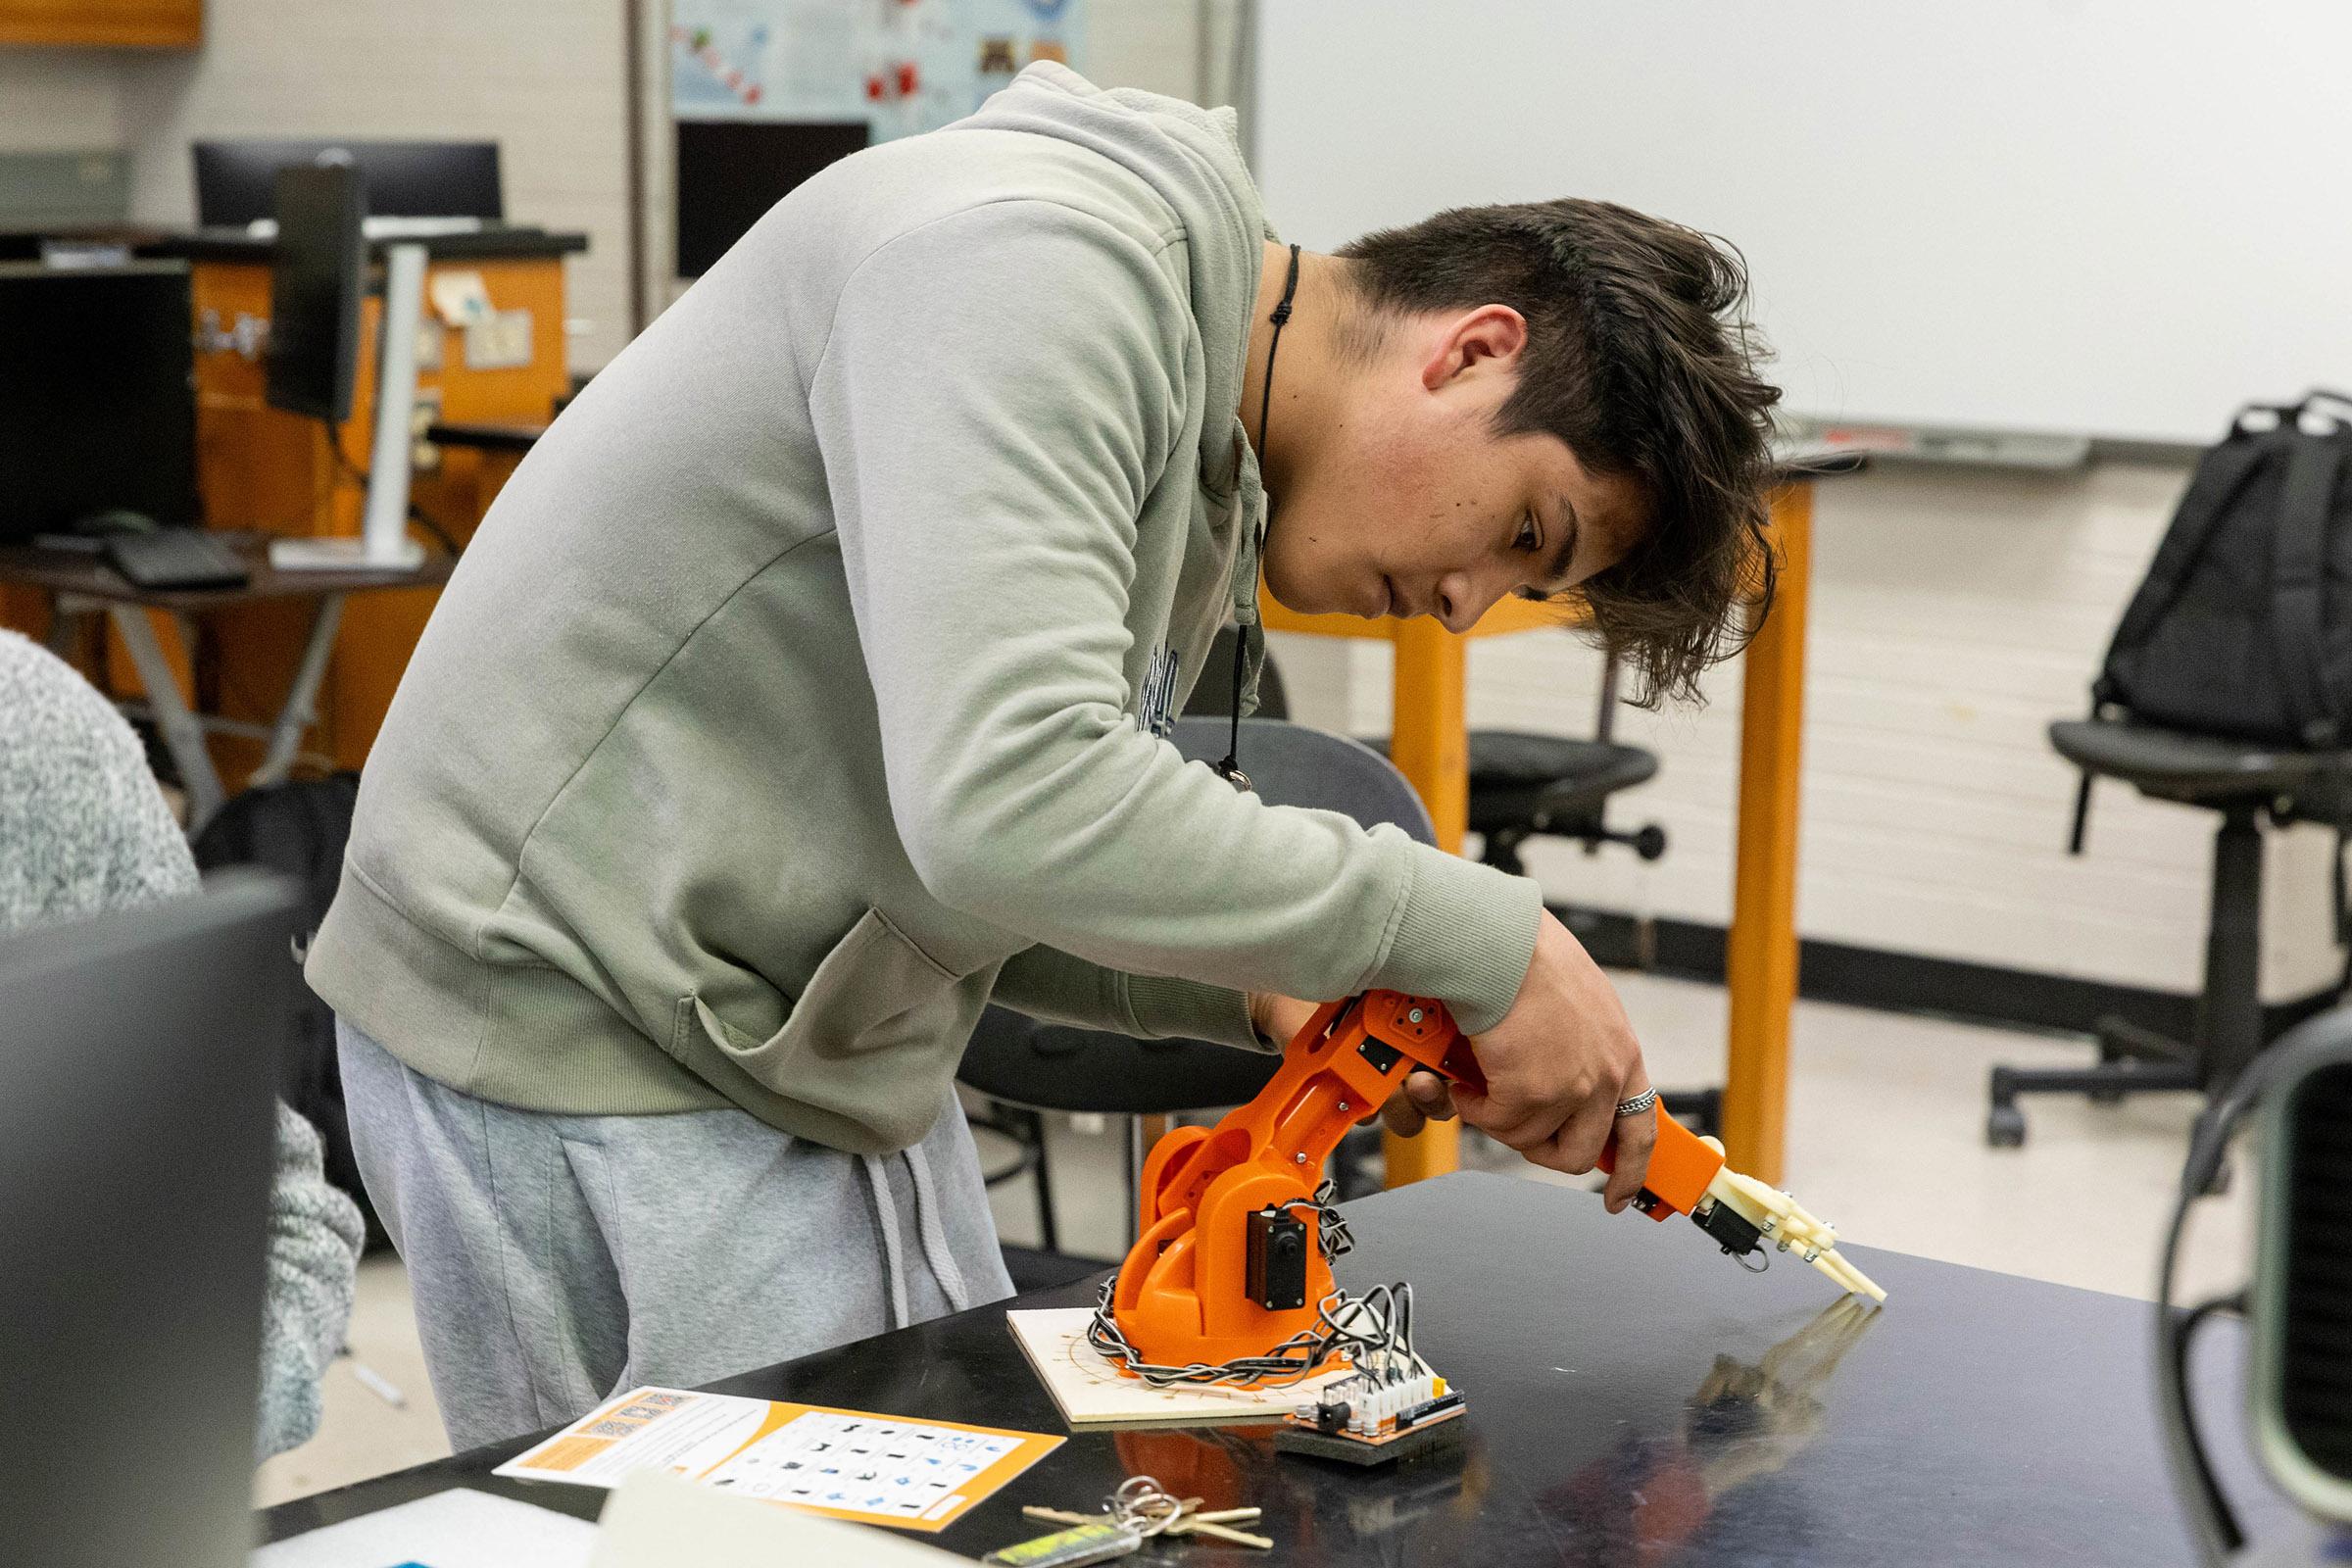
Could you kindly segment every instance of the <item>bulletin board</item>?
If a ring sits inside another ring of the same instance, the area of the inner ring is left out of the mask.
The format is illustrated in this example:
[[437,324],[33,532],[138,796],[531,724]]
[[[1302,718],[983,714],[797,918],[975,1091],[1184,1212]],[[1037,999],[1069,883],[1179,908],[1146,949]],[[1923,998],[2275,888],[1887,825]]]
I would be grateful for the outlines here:
[[672,112],[678,120],[835,123],[863,120],[874,142],[930,130],[968,115],[1025,66],[1041,59],[1078,65],[1084,15],[1080,0],[676,0],[669,31]]
[[811,174],[863,146],[939,127],[966,116],[1035,60],[1054,60],[1083,70],[1083,0],[674,0],[668,34],[670,100],[674,125],[676,271],[688,278],[706,271],[760,216]]

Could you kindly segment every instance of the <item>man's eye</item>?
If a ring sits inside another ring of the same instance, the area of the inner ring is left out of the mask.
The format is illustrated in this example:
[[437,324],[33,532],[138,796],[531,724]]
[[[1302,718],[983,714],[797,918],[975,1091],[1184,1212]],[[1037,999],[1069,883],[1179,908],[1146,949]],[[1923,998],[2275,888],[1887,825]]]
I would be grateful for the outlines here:
[[1522,526],[1515,542],[1515,547],[1523,551],[1534,552],[1540,544],[1539,532],[1532,514],[1522,520]]

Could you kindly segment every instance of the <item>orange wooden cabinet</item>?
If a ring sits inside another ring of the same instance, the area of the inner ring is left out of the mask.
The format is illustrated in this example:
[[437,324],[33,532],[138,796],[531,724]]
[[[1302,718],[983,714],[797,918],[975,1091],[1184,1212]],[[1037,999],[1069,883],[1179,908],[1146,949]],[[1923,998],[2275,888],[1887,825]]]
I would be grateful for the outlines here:
[[202,43],[204,12],[202,0],[0,0],[0,44],[19,45],[195,48]]
[[[190,274],[195,335],[197,470],[204,520],[213,527],[291,536],[358,534],[370,457],[380,299],[365,302],[353,413],[329,437],[319,422],[269,407],[262,351],[270,306],[270,272],[266,246],[195,257]],[[581,247],[571,236],[559,236],[511,255],[467,255],[430,261],[426,286],[443,270],[478,274],[493,310],[530,314],[532,349],[526,365],[476,368],[466,363],[464,334],[427,316],[428,352],[420,356],[419,414],[452,422],[543,424],[567,389],[564,255]],[[361,767],[439,591],[425,588],[353,594],[348,600],[304,751],[345,768]],[[178,627],[157,612],[158,639],[196,707],[222,717],[264,724],[275,715],[309,632],[315,604],[307,599],[243,603],[203,615],[205,656],[190,661]],[[462,449],[424,451],[412,486],[413,504],[463,546],[514,465],[514,457]],[[49,630],[45,600],[36,590],[0,585],[0,624],[38,638]],[[214,762],[233,793],[263,757],[261,740],[217,733],[208,740]],[[118,634],[106,629],[102,672],[113,694],[140,696],[139,683]]]
[[[238,320],[268,318],[270,270],[262,263],[198,262],[192,275],[200,347],[196,365],[198,452],[205,516],[213,526],[288,535],[357,535],[371,449],[379,297],[366,300],[353,412],[336,432],[339,458],[319,422],[267,406],[262,360],[238,347]],[[534,351],[527,366],[480,370],[465,365],[464,333],[442,326],[428,310],[424,330],[433,350],[420,358],[419,404],[426,416],[454,421],[544,422],[566,389],[564,272],[560,256],[433,260],[426,282],[445,270],[478,274],[494,309],[531,314]],[[309,749],[349,769],[361,766],[436,598],[437,589],[356,594],[348,601]],[[248,605],[218,617],[213,671],[220,711],[235,718],[263,718],[279,697],[309,628],[308,605]],[[470,451],[441,451],[413,479],[412,503],[463,546],[514,462]],[[212,746],[227,779],[235,780],[260,758],[260,743],[219,737]]]

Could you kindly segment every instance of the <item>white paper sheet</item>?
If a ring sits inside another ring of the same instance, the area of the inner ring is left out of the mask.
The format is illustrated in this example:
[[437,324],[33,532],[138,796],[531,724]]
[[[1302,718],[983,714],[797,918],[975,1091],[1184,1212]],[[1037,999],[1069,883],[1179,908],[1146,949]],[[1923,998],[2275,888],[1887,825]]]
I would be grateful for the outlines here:
[[591,1568],[673,1568],[690,1563],[696,1568],[781,1568],[797,1564],[855,1565],[861,1568],[948,1568],[966,1560],[874,1528],[841,1522],[729,1495],[661,1472],[645,1471],[625,1479],[604,1510],[598,1547]]
[[427,1568],[586,1568],[598,1535],[594,1525],[536,1506],[470,1490],[456,1489],[262,1547],[251,1557],[251,1568],[395,1568],[412,1562]]

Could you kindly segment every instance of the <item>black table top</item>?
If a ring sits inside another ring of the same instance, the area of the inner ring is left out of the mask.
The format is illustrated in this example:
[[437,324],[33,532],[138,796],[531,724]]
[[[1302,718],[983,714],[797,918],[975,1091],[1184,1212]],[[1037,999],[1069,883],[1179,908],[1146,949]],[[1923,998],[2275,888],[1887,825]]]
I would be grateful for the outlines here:
[[[2162,1461],[2155,1412],[2151,1308],[2143,1302],[1865,1249],[1847,1250],[1891,1295],[1876,1315],[1790,1257],[1748,1276],[1685,1221],[1607,1215],[1594,1196],[1513,1178],[1462,1173],[1349,1205],[1358,1247],[1338,1271],[1355,1289],[1403,1277],[1414,1283],[1418,1347],[1470,1399],[1464,1447],[1370,1472],[1272,1451],[1266,1428],[1078,1434],[936,1540],[969,1557],[1043,1531],[1017,1514],[1024,1502],[1088,1510],[1128,1474],[1146,1473],[1213,1506],[1261,1505],[1274,1552],[1163,1543],[1136,1562],[1502,1564],[2187,1564],[2195,1559]],[[1054,1433],[1066,1430],[1005,1329],[1000,1303],[716,1384],[719,1391]],[[268,1510],[262,1522],[272,1541],[462,1484],[594,1518],[605,1493],[491,1479],[488,1472],[537,1439],[488,1448]],[[2257,1543],[2312,1535],[2245,1462],[2231,1345],[2198,1365],[2208,1428]],[[1013,1303],[1067,1306],[1092,1299],[1079,1286]]]

